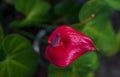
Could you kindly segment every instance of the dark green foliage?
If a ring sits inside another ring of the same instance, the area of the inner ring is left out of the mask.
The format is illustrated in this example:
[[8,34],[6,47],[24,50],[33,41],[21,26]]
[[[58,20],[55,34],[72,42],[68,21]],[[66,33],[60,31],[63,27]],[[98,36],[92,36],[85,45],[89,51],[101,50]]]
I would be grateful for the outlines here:
[[98,61],[97,56],[95,52],[89,52],[83,55],[74,62],[69,66],[64,68],[58,68],[52,65],[49,66],[49,77],[94,77],[94,74],[93,74],[96,70],[98,66]]
[[[85,26],[82,31],[84,33],[91,37],[95,44],[98,50],[99,51],[103,54],[107,56],[108,56],[112,55],[116,53],[117,52],[112,49],[115,48],[116,44],[116,37],[114,31],[110,22],[111,9],[102,3],[100,2],[102,1],[91,1],[87,3],[86,3],[81,10],[79,17],[81,21],[86,19],[90,17],[92,16],[90,15],[95,15],[95,17],[91,18],[90,21],[88,21],[85,25]],[[94,4],[96,5],[93,5]]]
[[48,16],[47,18],[46,16],[48,13],[51,7],[49,3],[45,1],[35,0],[24,0],[26,1],[22,0],[14,0],[14,2],[12,2],[13,6],[14,4],[17,10],[25,15],[25,19],[21,21],[16,21],[12,23],[11,23],[10,27],[13,28],[21,27],[26,26],[30,26],[32,24],[40,24],[40,22],[48,21],[47,20]]
[[112,8],[116,10],[120,10],[120,3],[119,5],[120,1],[120,0],[105,0],[108,5]]
[[[21,13],[25,16],[23,19],[19,20],[15,20],[8,25],[6,30],[14,30],[10,33],[8,33],[4,34],[1,24],[0,27],[0,77],[30,77],[33,73],[36,68],[38,56],[34,51],[32,46],[28,39],[24,38],[23,36],[19,35],[19,32],[27,35],[28,36],[33,36],[32,42],[35,38],[34,33],[30,33],[23,30],[23,32],[21,28],[28,28],[35,27],[38,29],[37,30],[42,27],[48,28],[52,29],[58,27],[58,25],[62,24],[63,25],[69,25],[79,31],[85,34],[90,37],[93,41],[95,45],[97,50],[95,51],[94,52],[90,52],[83,55],[74,62],[69,66],[64,68],[59,68],[52,65],[50,65],[48,69],[48,73],[49,77],[94,77],[94,73],[97,69],[99,65],[98,57],[96,53],[98,51],[103,54],[101,55],[108,56],[112,56],[116,54],[120,48],[120,32],[116,35],[113,29],[110,19],[111,13],[112,15],[113,10],[120,10],[120,0],[90,0],[83,5],[73,2],[62,2],[58,3],[55,5],[50,4],[47,0],[5,0],[5,1],[14,6],[17,11]],[[41,41],[41,53],[40,58],[44,58],[44,52],[45,50],[48,37],[46,38],[37,39]],[[4,16],[0,15],[0,18],[1,16],[0,22],[3,22],[2,18],[4,18]],[[17,32],[18,29],[18,34],[12,34],[11,33],[15,31]],[[6,28],[6,24],[5,27],[3,28]]]
[[68,24],[70,24],[76,21],[78,21],[78,15],[81,8],[81,4],[72,2],[62,2],[58,4],[55,6],[55,14],[61,17],[63,20],[64,21]]
[[[13,35],[9,35],[3,39],[2,40],[0,44],[0,77],[26,77],[31,76],[34,72],[35,68],[36,70],[37,62],[37,57],[38,59],[37,55],[33,49],[29,41],[25,38],[17,34],[11,34]],[[2,32],[1,34],[1,29],[0,31],[0,36],[3,36]]]

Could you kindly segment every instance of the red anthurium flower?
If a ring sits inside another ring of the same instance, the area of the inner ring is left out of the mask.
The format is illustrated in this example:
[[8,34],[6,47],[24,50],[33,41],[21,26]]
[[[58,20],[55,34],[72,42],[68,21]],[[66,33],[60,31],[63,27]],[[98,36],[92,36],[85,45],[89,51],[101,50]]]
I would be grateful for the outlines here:
[[68,26],[61,26],[59,27],[54,31],[53,32],[50,36],[48,40],[49,45],[47,47],[45,53],[46,58],[53,64],[59,67],[64,67],[69,65],[70,64],[79,57],[83,54],[87,52],[95,50],[95,46],[93,44],[92,40],[90,38],[83,34]]

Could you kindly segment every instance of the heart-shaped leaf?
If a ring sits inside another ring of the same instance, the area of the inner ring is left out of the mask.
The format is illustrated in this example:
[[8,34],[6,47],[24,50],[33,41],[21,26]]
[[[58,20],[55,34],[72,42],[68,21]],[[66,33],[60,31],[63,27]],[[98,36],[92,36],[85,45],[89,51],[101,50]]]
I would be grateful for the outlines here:
[[9,35],[4,39],[2,43],[2,47],[0,48],[2,48],[0,52],[2,53],[0,57],[3,57],[0,63],[0,77],[28,77],[32,75],[36,67],[37,63],[37,55],[34,51],[29,41],[23,37],[19,35],[15,34],[11,35]]
[[74,62],[73,63],[73,64],[67,67],[63,68],[59,68],[52,65],[49,66],[48,74],[49,76],[47,77],[94,77],[93,72],[97,69],[98,65],[98,61],[97,56],[95,52],[89,52],[85,54],[78,59]]
[[50,4],[48,2],[40,0],[30,0],[32,1],[26,0],[14,0],[13,4],[14,4],[17,10],[22,13],[26,16],[25,19],[20,22],[19,21],[17,22],[18,21],[11,23],[11,27],[10,25],[11,28],[20,27],[27,25],[31,26],[29,25],[32,24],[37,24],[46,20],[47,18],[45,20],[45,16],[49,13],[50,8]]
[[107,4],[108,3],[113,9],[120,10],[120,3],[119,5],[120,1],[120,0],[105,0]]
[[94,17],[92,18],[87,22],[86,23],[84,26],[85,26],[83,30],[81,31],[91,37],[94,42],[96,46],[99,50],[99,51],[105,55],[106,55],[108,56],[113,55],[117,52],[113,51],[113,50],[116,45],[116,37],[114,31],[110,22],[109,23],[109,18],[111,14],[111,10],[110,8],[105,5],[107,4],[102,5],[104,4],[99,1],[94,1],[96,0],[92,1],[91,1],[84,5],[80,13],[80,19],[81,21],[85,20],[91,16],[93,13]]

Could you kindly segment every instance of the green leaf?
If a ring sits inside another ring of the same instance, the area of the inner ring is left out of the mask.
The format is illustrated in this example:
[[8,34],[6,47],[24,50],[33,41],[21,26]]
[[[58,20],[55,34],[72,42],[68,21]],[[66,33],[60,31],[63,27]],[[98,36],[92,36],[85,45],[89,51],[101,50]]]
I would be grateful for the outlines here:
[[94,73],[92,72],[86,73],[83,75],[82,76],[80,72],[72,71],[69,67],[67,68],[58,68],[52,65],[50,65],[49,68],[48,73],[48,77],[94,77]]
[[117,43],[116,42],[116,38],[115,33],[110,22],[109,23],[109,18],[111,14],[111,9],[105,5],[99,1],[91,1],[89,2],[83,6],[83,7],[80,13],[80,20],[83,21],[88,18],[91,17],[89,16],[93,14],[96,16],[90,20],[91,21],[86,22],[84,26],[85,26],[83,30],[81,31],[86,34],[90,37],[91,37],[95,44],[95,45],[99,51],[103,54],[107,56],[111,56],[117,53],[114,51],[113,51]]
[[84,77],[95,77],[95,76],[93,72],[89,73]]
[[120,1],[120,0],[104,0],[107,2],[105,3],[109,3],[107,4],[113,8],[113,9],[120,10],[120,3],[119,5]]
[[[95,15],[95,18],[100,15],[106,13],[106,17],[108,20],[108,18],[111,14],[112,12],[110,8],[104,3],[100,2],[102,1],[96,0],[92,0],[94,1],[90,1],[85,4],[82,8],[79,14],[79,20],[82,21],[87,19],[91,17],[91,15]],[[104,16],[104,18],[105,18],[105,17]]]
[[51,7],[49,3],[45,1],[35,0],[30,0],[32,1],[27,0],[23,1],[25,0],[14,0],[13,4],[14,4],[18,11],[19,11],[25,15],[26,16],[25,19],[19,22],[20,21],[16,22],[18,21],[11,23],[11,27],[10,25],[11,28],[22,27],[28,25],[26,26],[30,25],[29,26],[32,24],[37,24],[41,22],[43,22],[47,20],[47,17],[45,17],[49,12],[49,11]]
[[94,52],[90,52],[86,53],[79,58],[74,62],[73,63],[70,67],[72,67],[74,71],[78,71],[82,73],[83,74],[87,73],[88,72],[92,72],[96,71],[96,70],[98,67],[98,61],[97,54]]
[[[90,37],[91,37],[95,44],[95,45],[102,54],[107,56],[111,56],[117,53],[112,50],[116,47],[117,43],[116,42],[116,37],[111,24],[109,24],[111,23],[106,21],[106,23],[101,22],[101,24],[97,24],[96,25],[94,21],[93,23],[91,22],[93,24],[90,24],[90,23],[86,25],[86,26],[83,30],[82,32],[86,34]],[[95,22],[97,23],[97,21]]]
[[78,18],[79,12],[81,8],[81,4],[73,2],[62,2],[58,4],[55,6],[55,11],[56,15],[61,16],[65,22],[66,21],[68,22],[66,23],[70,23],[69,24],[77,20],[78,22]]
[[76,30],[81,32],[84,27],[84,25],[82,25],[78,23],[78,24],[69,25],[73,28],[76,29]]
[[98,63],[97,56],[95,52],[89,52],[83,55],[69,66],[64,68],[59,68],[53,65],[50,65],[48,71],[48,77],[94,77],[93,72],[96,71],[97,67],[98,67]]
[[120,29],[119,32],[117,34],[117,45],[118,45],[116,49],[117,50],[119,51],[120,49]]
[[58,68],[52,65],[50,65],[49,68],[48,73],[48,77],[79,77],[80,75],[76,72],[72,72],[71,69],[67,68]]
[[0,62],[0,77],[30,77],[32,75],[36,68],[37,62],[37,55],[34,51],[29,41],[25,38],[19,35],[15,34],[11,35],[8,35],[4,40],[2,43],[2,50],[4,51],[0,51],[1,52],[5,53],[3,55],[5,58],[1,61]]

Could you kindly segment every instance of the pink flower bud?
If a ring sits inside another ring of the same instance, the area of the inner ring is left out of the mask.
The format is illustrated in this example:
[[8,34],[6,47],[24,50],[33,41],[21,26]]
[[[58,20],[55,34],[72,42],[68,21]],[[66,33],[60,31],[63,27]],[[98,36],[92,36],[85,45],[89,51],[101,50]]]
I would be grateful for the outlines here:
[[89,52],[95,50],[95,47],[91,39],[85,35],[68,26],[61,26],[59,27],[54,31],[53,32],[50,36],[48,40],[49,45],[47,47],[45,53],[46,58],[53,64],[59,67],[64,67],[69,65],[75,60],[83,54],[87,52]]

